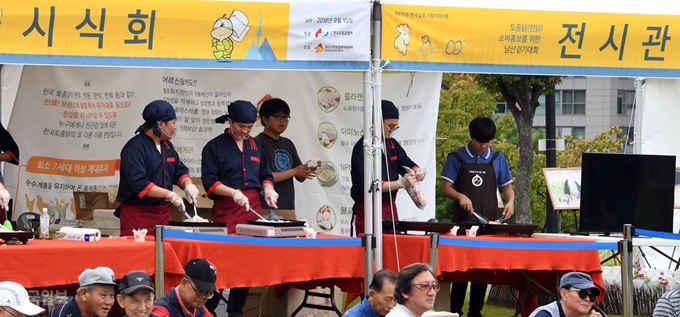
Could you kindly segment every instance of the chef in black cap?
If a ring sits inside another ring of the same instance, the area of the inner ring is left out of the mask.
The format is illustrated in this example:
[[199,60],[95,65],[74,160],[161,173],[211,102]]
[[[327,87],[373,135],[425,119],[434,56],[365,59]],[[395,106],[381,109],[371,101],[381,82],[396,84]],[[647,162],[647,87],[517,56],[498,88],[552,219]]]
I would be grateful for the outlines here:
[[[410,179],[413,178],[418,181],[422,181],[425,176],[425,169],[420,167],[408,157],[405,151],[392,135],[398,128],[399,114],[398,108],[390,101],[382,99],[381,106],[383,121],[383,147],[381,160],[382,164],[381,183],[379,187],[382,193],[382,214],[383,218],[399,220],[396,205],[396,194],[399,189],[409,187],[411,183]],[[364,233],[364,193],[368,190],[364,188],[364,151],[363,147],[364,137],[362,136],[354,146],[351,158],[351,174],[352,186],[350,192],[351,197],[354,201],[353,210],[353,222],[356,229],[356,235]],[[408,173],[404,166],[411,168],[414,173]]]
[[[19,150],[18,146],[9,132],[0,123],[0,161],[4,161],[15,165],[19,165]],[[4,211],[0,210],[0,223],[6,221],[6,212],[9,211],[9,202],[11,197],[4,184],[4,180],[0,172],[0,208],[4,208]]]
[[184,189],[187,199],[191,203],[195,202],[199,194],[197,187],[192,183],[187,167],[182,163],[170,140],[173,136],[177,127],[175,110],[167,101],[157,100],[150,103],[144,108],[143,115],[145,122],[135,131],[136,135],[126,143],[121,152],[120,182],[117,199],[121,204],[116,213],[120,217],[121,229],[121,236],[131,236],[133,229],[146,229],[153,235],[155,225],[166,225],[171,218],[170,210],[167,201],[171,203],[181,210],[185,208],[182,198],[171,190],[174,184]]
[[[277,208],[278,195],[274,189],[274,180],[263,150],[256,140],[249,136],[257,119],[257,111],[255,106],[248,101],[238,100],[228,106],[228,114],[215,119],[217,123],[229,122],[229,127],[224,132],[207,143],[202,152],[202,180],[209,198],[214,200],[213,211],[213,221],[218,222],[226,222],[230,233],[235,231],[237,224],[244,224],[259,217],[247,209],[252,208],[261,214],[260,195],[261,191],[265,201],[271,208]],[[248,288],[230,289],[227,311],[230,316],[242,316],[242,310],[247,299]]]

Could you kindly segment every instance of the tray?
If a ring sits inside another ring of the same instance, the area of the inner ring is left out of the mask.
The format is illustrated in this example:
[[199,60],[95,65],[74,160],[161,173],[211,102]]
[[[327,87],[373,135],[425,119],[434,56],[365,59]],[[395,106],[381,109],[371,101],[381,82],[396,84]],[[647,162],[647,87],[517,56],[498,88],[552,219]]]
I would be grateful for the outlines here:
[[305,221],[295,220],[286,220],[277,222],[273,222],[257,220],[248,220],[248,223],[254,225],[266,226],[275,227],[304,227]]
[[[405,221],[397,221],[393,223],[398,232],[414,231],[435,232],[442,233],[449,233],[455,224],[451,223],[443,223],[427,222]],[[384,231],[392,231],[392,220],[383,220],[383,225]]]
[[493,233],[496,234],[501,234],[506,233],[504,234],[519,235],[526,235],[531,236],[538,229],[539,225],[533,224],[489,224],[485,226]]
[[218,222],[194,222],[174,221],[169,221],[168,225],[172,226],[191,227],[226,227],[226,223]]
[[26,244],[29,240],[34,238],[35,233],[33,232],[16,231],[14,232],[0,232],[0,239],[5,240],[6,242],[13,239],[18,240]]

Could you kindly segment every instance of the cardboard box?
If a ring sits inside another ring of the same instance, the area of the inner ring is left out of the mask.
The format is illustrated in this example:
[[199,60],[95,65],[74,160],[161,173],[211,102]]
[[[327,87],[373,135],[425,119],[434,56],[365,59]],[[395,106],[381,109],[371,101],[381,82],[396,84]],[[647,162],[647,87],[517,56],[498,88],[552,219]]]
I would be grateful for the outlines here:
[[76,219],[85,221],[89,220],[93,220],[93,213],[94,209],[115,209],[119,205],[118,201],[114,204],[110,204],[109,199],[109,194],[106,192],[73,192],[76,212]]
[[280,297],[275,295],[275,291],[273,287],[253,287],[255,288],[250,288],[248,298],[243,310],[244,317],[289,317],[286,313],[287,297],[287,293],[283,293]]
[[[291,316],[294,311],[303,301],[305,291],[294,288],[288,291],[287,311],[286,316]],[[294,317],[339,317],[334,311],[328,310],[323,310],[308,308],[304,308]],[[328,306],[330,307],[332,301],[328,298],[318,297],[309,295],[306,303]],[[336,286],[334,290],[334,297],[335,303],[339,310],[343,313],[343,292]],[[317,288],[309,291],[320,293],[330,294],[330,288],[325,288],[317,287]]]

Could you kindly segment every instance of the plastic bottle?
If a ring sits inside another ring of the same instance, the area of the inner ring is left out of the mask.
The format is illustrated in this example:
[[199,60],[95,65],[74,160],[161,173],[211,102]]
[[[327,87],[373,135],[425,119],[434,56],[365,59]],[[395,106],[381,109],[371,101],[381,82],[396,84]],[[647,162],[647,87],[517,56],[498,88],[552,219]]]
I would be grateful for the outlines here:
[[49,239],[49,233],[50,217],[48,212],[48,208],[43,208],[42,211],[40,218],[40,227],[39,238],[42,239]]

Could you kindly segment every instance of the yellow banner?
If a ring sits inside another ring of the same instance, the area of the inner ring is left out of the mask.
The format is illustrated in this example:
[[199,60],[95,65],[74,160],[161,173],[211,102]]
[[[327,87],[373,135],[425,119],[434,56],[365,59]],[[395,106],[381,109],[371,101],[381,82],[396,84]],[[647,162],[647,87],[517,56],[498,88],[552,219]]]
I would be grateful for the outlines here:
[[4,1],[0,6],[0,54],[23,54],[67,56],[206,59],[214,59],[219,61],[242,60],[254,49],[258,55],[274,54],[276,60],[286,60],[289,20],[289,3],[208,1],[142,1],[120,0],[107,2],[67,0],[63,1]]
[[383,4],[382,59],[394,61],[424,63],[445,63],[487,65],[504,65],[521,65],[561,67],[593,67],[680,70],[680,16],[567,12],[415,6],[409,5]]

